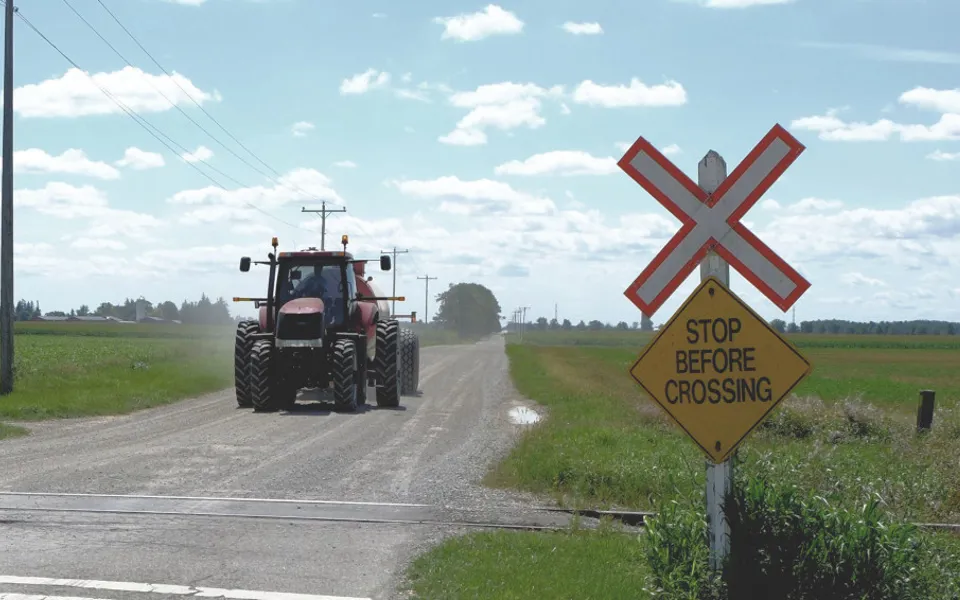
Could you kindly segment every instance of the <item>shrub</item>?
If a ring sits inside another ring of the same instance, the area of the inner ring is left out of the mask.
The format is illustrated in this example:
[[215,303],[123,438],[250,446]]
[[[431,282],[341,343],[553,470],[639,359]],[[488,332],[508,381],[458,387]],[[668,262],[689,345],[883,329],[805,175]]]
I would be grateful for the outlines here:
[[669,503],[650,522],[642,541],[652,573],[651,592],[661,597],[700,600],[727,598],[739,600],[781,599],[786,600],[944,600],[958,598],[956,581],[960,580],[959,558],[948,556],[912,525],[888,522],[883,515],[879,498],[853,509],[831,506],[824,498],[800,493],[795,487],[775,486],[758,476],[740,482],[726,510],[731,527],[730,556],[720,579],[713,576],[708,567],[707,527],[702,508]]

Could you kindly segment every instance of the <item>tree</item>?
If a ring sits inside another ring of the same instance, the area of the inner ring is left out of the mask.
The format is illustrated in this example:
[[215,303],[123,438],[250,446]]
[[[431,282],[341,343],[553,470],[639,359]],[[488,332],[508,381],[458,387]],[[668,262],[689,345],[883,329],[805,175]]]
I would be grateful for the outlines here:
[[640,330],[646,332],[652,332],[654,328],[653,323],[651,319],[648,315],[642,314],[641,317],[641,321]]
[[564,319],[562,323],[562,329],[565,330],[569,330],[573,328],[571,321],[568,319]]
[[786,323],[783,319],[775,318],[777,319],[772,319],[769,323],[771,327],[780,333],[785,333],[786,329]]
[[501,307],[494,294],[483,285],[474,283],[449,284],[448,289],[437,295],[438,309],[433,319],[441,328],[458,332],[459,338],[474,338],[492,334],[500,331]]

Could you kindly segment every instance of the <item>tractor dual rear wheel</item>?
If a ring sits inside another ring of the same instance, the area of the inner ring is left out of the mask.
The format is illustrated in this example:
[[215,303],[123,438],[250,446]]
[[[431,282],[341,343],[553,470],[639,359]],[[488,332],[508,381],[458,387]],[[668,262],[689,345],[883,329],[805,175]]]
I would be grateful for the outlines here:
[[376,375],[377,381],[376,400],[379,407],[398,407],[401,395],[400,356],[399,348],[400,336],[399,322],[394,320],[377,322],[376,335]]
[[279,375],[275,349],[269,340],[256,340],[253,345],[250,355],[250,400],[256,412],[275,412],[279,410],[292,408],[296,401],[297,390],[288,385]]
[[340,339],[335,342],[332,355],[331,375],[333,386],[334,403],[337,410],[347,412],[355,412],[358,406],[359,386],[357,380],[357,368],[356,345],[352,339]]
[[419,383],[419,361],[420,357],[419,338],[415,332],[406,328],[400,328],[400,359],[401,381],[401,393],[404,395],[414,395],[418,391]]
[[246,408],[251,406],[249,376],[250,356],[253,340],[250,336],[259,330],[258,321],[246,320],[238,323],[235,338],[235,379],[236,399],[238,407]]

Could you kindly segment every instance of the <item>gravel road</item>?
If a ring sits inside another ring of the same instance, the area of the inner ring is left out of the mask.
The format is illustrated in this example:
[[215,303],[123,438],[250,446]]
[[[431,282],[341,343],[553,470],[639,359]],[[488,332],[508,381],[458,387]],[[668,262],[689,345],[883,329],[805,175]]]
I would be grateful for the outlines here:
[[[338,414],[308,399],[296,412],[260,415],[236,407],[231,390],[127,416],[32,424],[30,437],[0,441],[0,600],[56,600],[61,597],[120,600],[194,595],[252,600],[313,600],[343,598],[394,598],[399,575],[412,556],[447,535],[464,531],[462,522],[563,524],[565,517],[524,508],[537,502],[477,485],[487,468],[508,450],[518,429],[506,416],[511,408],[529,404],[518,396],[509,379],[501,336],[473,345],[423,348],[419,397],[405,397],[399,410],[369,408],[355,414]],[[310,594],[310,598],[287,596],[283,593]]]

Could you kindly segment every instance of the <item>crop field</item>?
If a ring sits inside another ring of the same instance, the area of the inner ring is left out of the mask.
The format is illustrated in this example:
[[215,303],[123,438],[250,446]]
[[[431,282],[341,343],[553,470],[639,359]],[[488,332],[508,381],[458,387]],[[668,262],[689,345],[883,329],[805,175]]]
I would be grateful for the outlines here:
[[[787,336],[813,364],[813,372],[741,446],[735,460],[738,477],[760,477],[815,495],[828,508],[858,510],[877,499],[884,518],[913,523],[960,522],[960,336],[920,336],[810,335]],[[705,480],[704,457],[699,449],[631,379],[628,370],[651,335],[637,332],[526,332],[523,337],[507,335],[511,374],[520,393],[538,403],[545,419],[524,432],[511,453],[486,476],[487,485],[531,491],[566,506],[658,511],[672,504],[703,509]],[[544,585],[552,578],[571,580],[569,570],[547,568],[552,552],[563,557],[571,546],[581,555],[580,581],[600,588],[615,581],[590,574],[593,570],[604,571],[604,556],[624,541],[616,536],[569,534],[502,533],[460,537],[421,557],[410,573],[413,589],[430,596],[441,591],[449,598],[469,597],[495,581],[496,565],[481,561],[460,579],[443,579],[434,575],[482,553],[496,553],[498,564],[511,563],[518,572],[530,571],[499,597],[522,597],[525,585]],[[920,389],[936,390],[937,409],[931,433],[916,434],[916,413]],[[954,562],[942,567],[960,581],[960,539],[939,534],[933,540],[953,550],[940,552]],[[624,584],[603,597],[638,597],[636,583]],[[632,559],[637,573],[647,571],[647,561],[636,549],[619,560]],[[538,538],[553,550],[531,551],[538,544],[526,537]]]
[[[0,438],[25,434],[28,430],[16,423],[59,418],[124,414],[231,387],[233,383],[234,326],[17,322],[15,328],[14,392],[0,402]],[[419,331],[422,347],[455,341],[444,333],[423,328]]]

